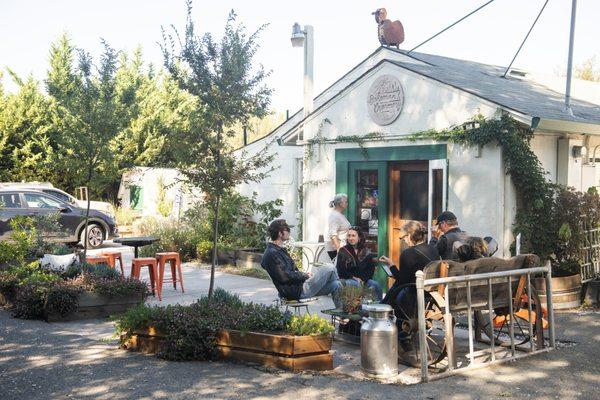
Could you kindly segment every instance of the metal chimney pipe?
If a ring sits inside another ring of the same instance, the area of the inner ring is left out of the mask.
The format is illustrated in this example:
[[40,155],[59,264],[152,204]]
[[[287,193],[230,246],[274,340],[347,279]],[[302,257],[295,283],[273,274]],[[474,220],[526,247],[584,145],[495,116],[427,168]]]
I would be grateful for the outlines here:
[[565,110],[569,115],[573,116],[573,112],[570,105],[571,80],[572,74],[572,63],[574,43],[575,28],[576,14],[577,0],[572,0],[572,7],[571,20],[570,31],[569,50],[568,55],[567,78],[566,82],[565,103]]

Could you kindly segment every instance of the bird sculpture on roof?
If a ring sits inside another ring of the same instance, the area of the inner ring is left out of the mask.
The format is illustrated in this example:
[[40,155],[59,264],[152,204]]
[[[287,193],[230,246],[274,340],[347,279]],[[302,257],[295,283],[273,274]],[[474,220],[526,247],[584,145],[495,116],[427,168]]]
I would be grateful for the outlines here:
[[399,49],[399,45],[404,41],[404,29],[402,23],[398,20],[391,22],[387,17],[387,10],[384,8],[380,8],[371,14],[375,16],[375,19],[378,24],[378,37],[381,44],[388,47],[393,46]]

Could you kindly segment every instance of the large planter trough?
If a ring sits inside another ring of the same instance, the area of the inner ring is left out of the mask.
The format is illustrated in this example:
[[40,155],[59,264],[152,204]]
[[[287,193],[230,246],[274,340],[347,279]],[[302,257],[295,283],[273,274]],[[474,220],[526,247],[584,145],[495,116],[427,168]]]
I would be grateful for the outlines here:
[[111,315],[123,313],[132,307],[143,302],[144,300],[143,296],[138,293],[126,296],[106,296],[91,292],[82,292],[79,296],[77,309],[72,313],[63,316],[56,313],[46,314],[46,318],[47,322],[66,321],[95,318],[104,318]]
[[[581,276],[578,274],[572,276],[562,277],[552,277],[552,292],[553,308],[558,310],[563,309],[575,308],[581,306],[581,288],[582,290]],[[540,301],[544,306],[546,303],[546,282],[545,278],[534,278],[534,284],[540,297]]]
[[[245,332],[233,330],[223,330],[218,332],[216,340],[221,359],[257,363],[267,366],[290,370],[296,372],[306,370],[313,370],[320,371],[333,369],[333,359],[331,351],[332,339],[331,335],[305,336],[297,336],[251,332]],[[157,353],[164,340],[164,335],[151,328],[136,331],[123,345],[125,349],[151,354]]]

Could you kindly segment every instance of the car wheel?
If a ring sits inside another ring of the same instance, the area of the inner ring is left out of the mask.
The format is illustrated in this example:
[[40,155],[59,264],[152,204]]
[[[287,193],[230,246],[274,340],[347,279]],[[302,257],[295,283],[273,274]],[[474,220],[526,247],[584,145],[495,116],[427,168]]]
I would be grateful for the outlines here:
[[[99,225],[91,222],[88,226],[88,230],[87,241],[88,248],[96,248],[100,247],[103,243],[104,239],[104,233],[102,229]],[[85,245],[84,243],[85,237],[85,230],[83,230],[81,234],[81,243]]]

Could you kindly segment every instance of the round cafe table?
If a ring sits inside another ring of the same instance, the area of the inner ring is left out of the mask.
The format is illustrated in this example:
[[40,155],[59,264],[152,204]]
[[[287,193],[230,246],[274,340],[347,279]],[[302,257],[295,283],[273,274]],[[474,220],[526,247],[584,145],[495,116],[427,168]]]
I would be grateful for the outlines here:
[[150,245],[159,240],[159,238],[153,237],[127,237],[125,238],[118,238],[113,240],[114,243],[119,243],[123,245],[134,247],[134,257],[138,259],[138,248],[145,246]]

